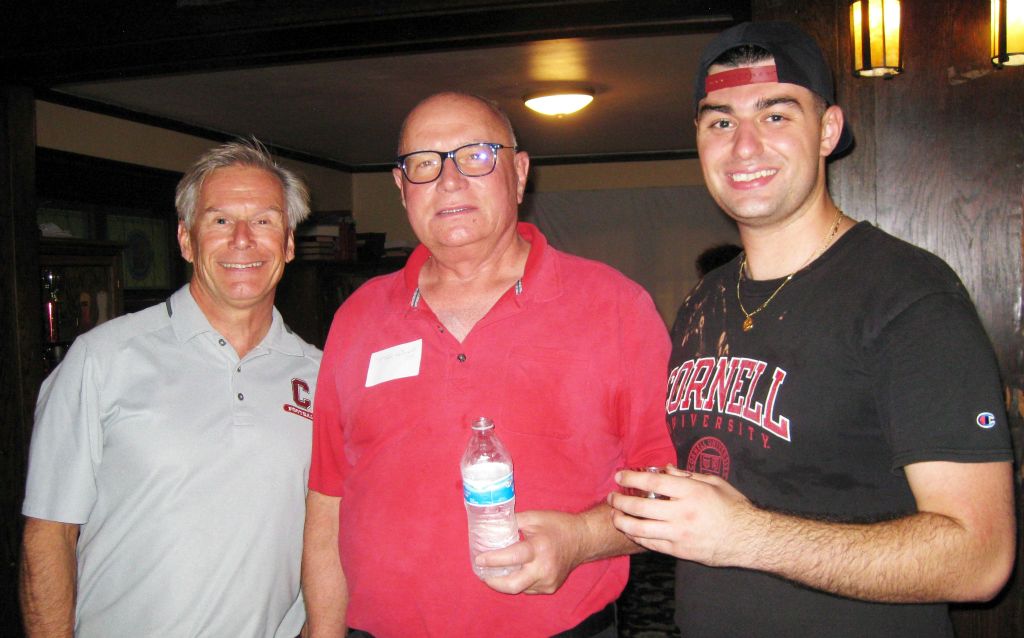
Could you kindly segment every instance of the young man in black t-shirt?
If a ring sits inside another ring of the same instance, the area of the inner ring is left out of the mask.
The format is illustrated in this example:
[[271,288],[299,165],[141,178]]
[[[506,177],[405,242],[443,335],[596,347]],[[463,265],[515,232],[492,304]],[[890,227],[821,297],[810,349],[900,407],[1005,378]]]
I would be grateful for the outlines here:
[[726,30],[708,46],[700,62],[695,97],[698,148],[706,182],[713,197],[738,226],[745,253],[703,279],[683,304],[674,327],[666,412],[679,463],[664,475],[621,472],[620,485],[662,493],[666,501],[612,494],[616,526],[646,548],[678,556],[676,617],[684,636],[953,636],[945,602],[988,600],[1002,588],[1013,564],[1015,534],[1009,437],[995,358],[971,301],[956,275],[937,257],[842,214],[825,187],[826,158],[850,145],[842,111],[833,103],[831,74],[815,42],[787,23],[749,23]]

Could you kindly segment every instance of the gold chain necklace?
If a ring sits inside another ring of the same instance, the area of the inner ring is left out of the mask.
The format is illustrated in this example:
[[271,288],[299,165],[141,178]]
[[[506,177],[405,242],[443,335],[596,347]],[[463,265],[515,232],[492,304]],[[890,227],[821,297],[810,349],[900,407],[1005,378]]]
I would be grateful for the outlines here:
[[740,288],[746,266],[746,256],[745,251],[741,261],[736,289],[736,295],[739,306],[745,317],[742,325],[744,333],[750,331],[753,327],[753,317],[765,309],[769,304],[795,275],[823,253],[831,243],[838,231],[844,213],[837,209],[837,215],[821,246],[801,267],[789,274],[764,302],[751,312],[747,312],[742,303],[740,292]]

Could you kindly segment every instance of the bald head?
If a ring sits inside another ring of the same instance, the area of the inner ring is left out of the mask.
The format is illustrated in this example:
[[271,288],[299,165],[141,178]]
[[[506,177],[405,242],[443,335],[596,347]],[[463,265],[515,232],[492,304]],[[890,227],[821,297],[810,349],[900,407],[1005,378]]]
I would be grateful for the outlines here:
[[429,124],[434,118],[451,117],[454,112],[459,116],[479,122],[489,120],[488,124],[492,124],[499,130],[507,134],[507,138],[498,140],[487,140],[517,146],[514,130],[508,117],[495,102],[480,96],[457,92],[442,92],[430,96],[419,102],[409,113],[404,120],[400,131],[397,155],[417,150],[426,150],[417,148],[406,148],[407,134],[412,122]]

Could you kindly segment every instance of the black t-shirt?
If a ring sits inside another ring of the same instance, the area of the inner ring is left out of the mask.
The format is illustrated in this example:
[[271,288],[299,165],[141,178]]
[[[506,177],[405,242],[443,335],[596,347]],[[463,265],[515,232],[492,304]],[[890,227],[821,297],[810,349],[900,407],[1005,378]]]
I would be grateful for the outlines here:
[[[666,413],[680,468],[722,476],[757,505],[806,517],[855,522],[886,520],[916,511],[902,467],[920,461],[1008,461],[1012,459],[997,365],[988,339],[960,279],[940,259],[862,222],[843,235],[827,252],[797,274],[753,320],[754,327],[745,333],[737,298],[738,258],[705,277],[682,304],[675,324]],[[767,574],[747,570],[710,568],[681,560],[677,572],[677,620],[685,636],[952,636],[946,605],[896,605],[855,601],[804,588]],[[747,311],[757,308],[783,281],[743,281],[740,291]]]

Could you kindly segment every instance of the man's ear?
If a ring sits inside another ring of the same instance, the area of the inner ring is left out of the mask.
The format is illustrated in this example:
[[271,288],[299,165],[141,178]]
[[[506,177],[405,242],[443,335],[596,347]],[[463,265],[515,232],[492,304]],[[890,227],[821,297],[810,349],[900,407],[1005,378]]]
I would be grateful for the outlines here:
[[295,258],[295,251],[294,230],[289,228],[287,232],[286,248],[284,253],[285,263],[290,263]]
[[823,158],[829,156],[838,144],[842,132],[845,119],[841,108],[835,104],[827,108],[822,116],[821,139],[820,153]]
[[524,195],[527,181],[529,166],[529,155],[524,151],[515,152],[514,162],[517,179],[517,202],[521,205]]
[[178,225],[177,236],[178,241],[182,257],[189,263],[193,263],[193,256],[190,233],[186,227],[184,221],[179,221]]
[[403,176],[402,170],[398,168],[392,169],[393,178],[398,189],[399,189],[402,206],[405,207],[406,203],[405,201],[404,188],[406,183]]

